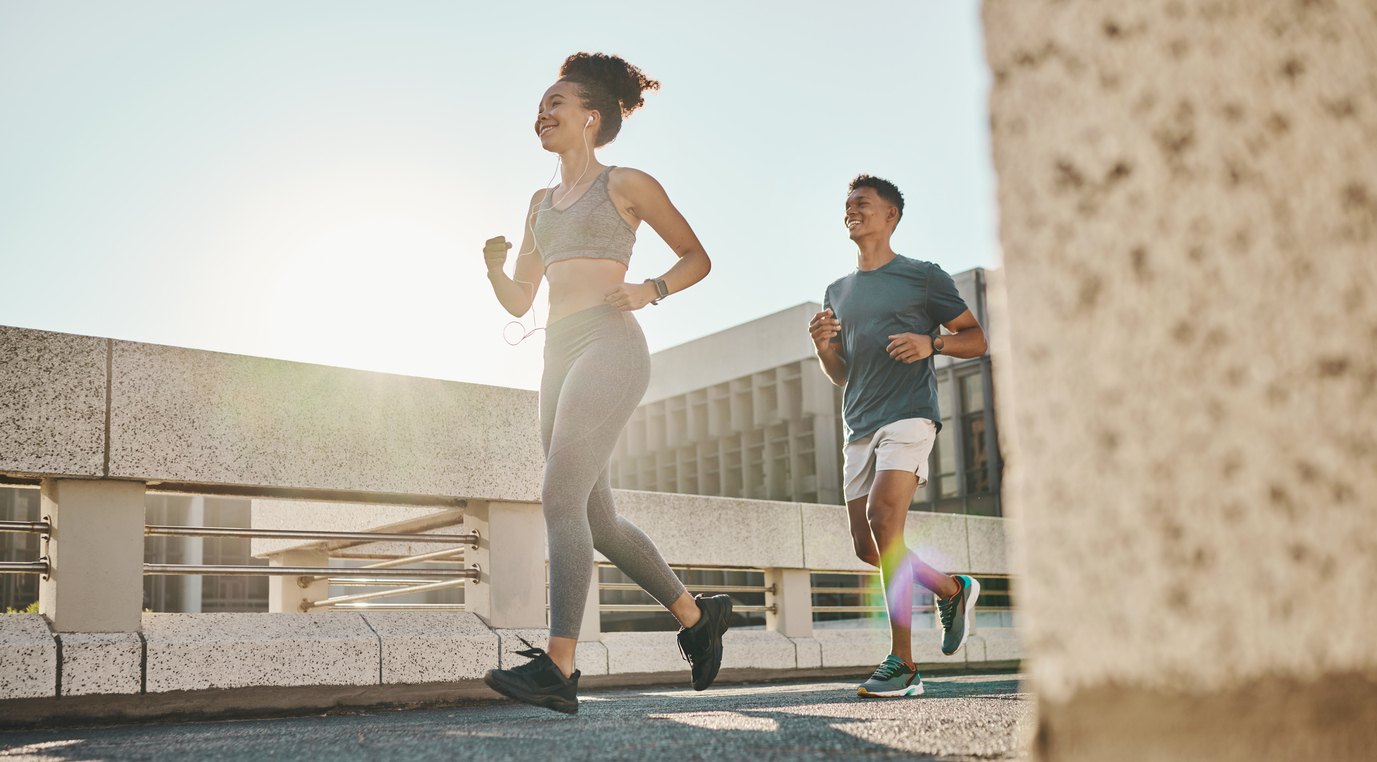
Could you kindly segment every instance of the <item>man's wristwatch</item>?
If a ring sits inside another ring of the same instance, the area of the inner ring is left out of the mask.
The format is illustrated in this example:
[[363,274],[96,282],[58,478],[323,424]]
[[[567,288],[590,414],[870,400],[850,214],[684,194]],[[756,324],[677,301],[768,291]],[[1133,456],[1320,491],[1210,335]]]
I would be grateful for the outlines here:
[[933,354],[941,354],[944,346],[944,338],[940,335],[936,335],[932,339]]
[[668,287],[664,280],[660,278],[653,279],[647,279],[645,283],[653,283],[657,293],[657,297],[650,302],[654,306],[669,295]]

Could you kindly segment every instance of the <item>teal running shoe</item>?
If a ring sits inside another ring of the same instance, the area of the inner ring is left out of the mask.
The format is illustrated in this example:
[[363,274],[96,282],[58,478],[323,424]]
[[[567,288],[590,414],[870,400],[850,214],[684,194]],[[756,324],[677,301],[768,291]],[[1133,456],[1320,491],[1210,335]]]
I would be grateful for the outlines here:
[[966,575],[958,575],[954,578],[961,584],[961,591],[948,600],[938,600],[937,604],[944,633],[942,651],[945,655],[952,656],[964,645],[969,631],[975,605],[980,593],[980,586],[978,581]]
[[891,653],[879,666],[868,680],[858,687],[857,695],[861,697],[901,697],[922,695],[924,688],[919,673],[898,657]]

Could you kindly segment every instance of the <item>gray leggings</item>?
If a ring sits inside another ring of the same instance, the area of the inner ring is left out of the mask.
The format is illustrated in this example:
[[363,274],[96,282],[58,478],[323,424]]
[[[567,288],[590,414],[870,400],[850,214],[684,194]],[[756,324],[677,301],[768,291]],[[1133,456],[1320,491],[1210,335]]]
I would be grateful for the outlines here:
[[544,370],[540,393],[540,412],[546,463],[542,496],[550,559],[550,636],[573,638],[578,636],[594,566],[594,548],[666,607],[686,591],[651,541],[640,529],[616,514],[610,484],[609,461],[619,435],[647,390],[650,362],[644,337],[632,314],[599,305],[558,320],[547,328]]

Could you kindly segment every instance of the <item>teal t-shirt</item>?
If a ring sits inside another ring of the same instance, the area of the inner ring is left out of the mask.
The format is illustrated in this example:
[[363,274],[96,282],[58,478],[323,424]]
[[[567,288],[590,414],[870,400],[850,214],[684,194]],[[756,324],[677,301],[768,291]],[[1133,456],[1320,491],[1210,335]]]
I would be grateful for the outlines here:
[[847,383],[844,389],[843,421],[847,443],[867,437],[885,425],[908,418],[927,418],[941,426],[932,357],[909,365],[891,358],[886,351],[891,335],[906,333],[935,335],[941,326],[968,310],[951,277],[937,265],[897,255],[888,264],[871,271],[855,271],[827,286],[822,305],[833,310],[841,325],[842,353],[847,366]]

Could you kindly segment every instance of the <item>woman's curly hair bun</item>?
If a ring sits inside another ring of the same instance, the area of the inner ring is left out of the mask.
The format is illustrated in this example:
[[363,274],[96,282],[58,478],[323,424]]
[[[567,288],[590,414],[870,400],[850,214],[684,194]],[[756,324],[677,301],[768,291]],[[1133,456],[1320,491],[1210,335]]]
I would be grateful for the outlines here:
[[618,56],[601,53],[580,52],[568,57],[560,68],[560,79],[579,84],[586,108],[598,111],[603,117],[596,144],[600,146],[610,142],[619,132],[622,120],[644,104],[644,91],[659,89],[661,83],[650,78],[640,69]]

